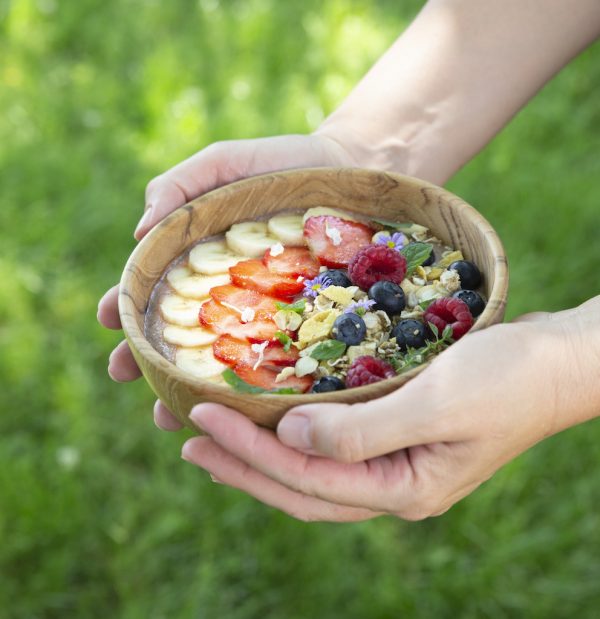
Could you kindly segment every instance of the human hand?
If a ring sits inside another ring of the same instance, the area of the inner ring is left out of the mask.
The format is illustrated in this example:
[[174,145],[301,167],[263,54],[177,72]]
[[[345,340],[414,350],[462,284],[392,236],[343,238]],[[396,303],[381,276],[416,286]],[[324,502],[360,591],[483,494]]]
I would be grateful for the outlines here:
[[[433,361],[430,367],[397,391],[365,404],[305,405],[290,410],[278,425],[277,433],[256,426],[238,412],[217,404],[200,404],[192,410],[191,419],[208,434],[187,440],[183,448],[183,458],[207,470],[215,480],[239,489],[301,520],[362,520],[386,513],[413,520],[441,514],[493,475],[500,467],[545,437],[598,414],[600,390],[595,377],[600,347],[590,344],[591,333],[598,340],[598,298],[574,310],[552,314],[539,313],[527,315],[513,323],[498,325],[466,336]],[[160,403],[156,410],[157,424],[170,423],[168,413]]]
[[[154,179],[147,185],[145,198],[146,206],[144,214],[135,231],[134,237],[140,241],[149,230],[175,209],[211,190],[240,179],[274,171],[301,167],[356,166],[356,162],[335,138],[314,134],[309,136],[291,135],[249,140],[219,142],[211,145]],[[142,375],[126,342],[122,341],[110,354],[108,372],[115,381],[124,382],[137,379]],[[108,290],[99,303],[98,320],[105,327],[111,329],[121,329],[118,311],[118,285]]]

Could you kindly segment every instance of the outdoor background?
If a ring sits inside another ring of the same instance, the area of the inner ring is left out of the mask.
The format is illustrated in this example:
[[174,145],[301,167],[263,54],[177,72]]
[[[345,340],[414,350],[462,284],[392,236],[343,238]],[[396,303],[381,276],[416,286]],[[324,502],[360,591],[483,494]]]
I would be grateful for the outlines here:
[[[179,459],[184,435],[156,431],[151,418],[152,395],[144,383],[117,385],[106,374],[107,356],[120,337],[95,323],[97,299],[117,280],[134,243],[131,233],[142,211],[144,186],[148,180],[214,140],[311,131],[416,14],[421,2],[219,0],[0,0],[0,619],[97,618],[168,619],[383,619],[391,617],[596,618],[600,601],[600,422],[594,422],[551,438],[516,460],[443,517],[412,524],[389,518],[353,525],[299,523],[233,490],[213,484],[206,474]],[[512,273],[508,318],[529,310],[566,308],[599,293],[600,241],[600,47],[595,46],[565,69],[449,186],[488,217],[506,244]]]

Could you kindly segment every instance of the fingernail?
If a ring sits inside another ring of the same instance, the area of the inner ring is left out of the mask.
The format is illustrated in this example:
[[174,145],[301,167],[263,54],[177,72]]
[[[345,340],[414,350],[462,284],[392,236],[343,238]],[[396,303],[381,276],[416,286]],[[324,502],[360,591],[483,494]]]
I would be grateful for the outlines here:
[[201,430],[204,432],[206,432],[203,421],[202,417],[203,417],[202,413],[203,409],[201,405],[193,407],[189,415],[190,420]]
[[291,447],[298,449],[308,449],[312,448],[310,433],[310,420],[306,416],[297,414],[289,414],[282,419],[277,428],[277,434],[282,442]]
[[211,479],[214,483],[221,484],[223,484],[223,482],[214,476],[215,475],[209,474]]
[[144,214],[140,220],[134,232],[134,238],[138,239],[140,234],[148,224],[151,218],[151,214],[153,209],[153,205],[149,205]]

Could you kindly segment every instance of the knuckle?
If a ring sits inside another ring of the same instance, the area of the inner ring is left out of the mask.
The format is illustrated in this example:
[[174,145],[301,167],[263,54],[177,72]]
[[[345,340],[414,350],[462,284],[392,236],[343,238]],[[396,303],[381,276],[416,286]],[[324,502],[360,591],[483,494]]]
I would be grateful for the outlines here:
[[146,186],[145,193],[146,199],[158,190],[157,189],[161,186],[164,181],[164,173],[153,178],[148,182]]

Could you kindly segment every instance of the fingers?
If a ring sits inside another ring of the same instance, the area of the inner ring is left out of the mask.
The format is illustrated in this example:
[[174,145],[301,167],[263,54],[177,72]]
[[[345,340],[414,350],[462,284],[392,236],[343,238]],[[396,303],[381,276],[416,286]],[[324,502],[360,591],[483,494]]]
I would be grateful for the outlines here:
[[[282,444],[272,431],[258,427],[238,412],[217,404],[200,404],[193,409],[190,418],[214,440],[220,447],[259,472],[293,491],[325,500],[333,503],[385,512],[401,510],[407,502],[412,502],[418,490],[414,488],[414,472],[405,451],[364,462],[353,464],[346,464],[320,457],[309,456]],[[219,479],[221,474],[214,472]]]
[[322,404],[304,405],[291,409],[278,424],[277,433],[282,443],[306,453],[322,455],[344,463],[359,462],[414,445],[454,440],[457,430],[453,425],[444,422],[445,402],[439,397],[440,389],[431,389],[432,381],[427,375],[430,368],[399,389],[384,397],[368,402],[351,405],[339,404]]
[[177,420],[173,414],[169,410],[160,400],[157,400],[154,406],[153,412],[155,425],[160,429],[166,431],[177,431],[183,428],[183,424]]
[[280,510],[302,521],[326,521],[349,522],[370,519],[380,514],[367,509],[348,507],[328,502],[293,491],[252,468],[225,450],[209,437],[197,437],[189,440],[183,446],[182,455],[184,459],[205,469],[220,482],[243,491],[264,503]]
[[121,323],[118,311],[118,301],[119,285],[115,285],[106,292],[99,302],[97,316],[98,321],[105,327],[111,329],[121,329]]
[[251,146],[247,141],[233,141],[214,144],[202,150],[150,181],[146,190],[146,207],[145,212],[134,233],[134,237],[139,241],[154,226],[174,210],[195,198],[217,187],[234,181],[248,175],[248,156]]
[[134,359],[132,354],[126,341],[124,340],[114,349],[109,358],[109,363],[108,372],[111,378],[117,382],[127,382],[135,380],[141,376],[142,374]]

